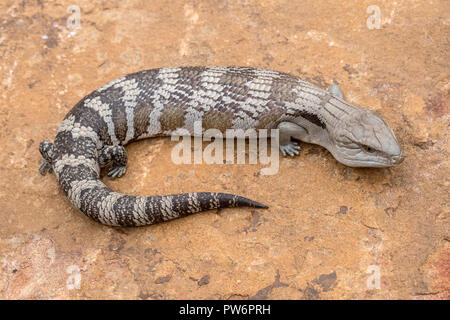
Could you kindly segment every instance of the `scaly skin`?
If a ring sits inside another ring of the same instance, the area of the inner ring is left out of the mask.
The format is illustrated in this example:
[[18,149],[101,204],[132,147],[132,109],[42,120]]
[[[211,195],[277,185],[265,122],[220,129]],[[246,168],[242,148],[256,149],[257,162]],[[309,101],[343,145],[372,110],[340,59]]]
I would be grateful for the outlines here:
[[127,158],[123,145],[140,139],[169,135],[180,129],[186,129],[193,134],[194,121],[202,121],[203,129],[217,128],[223,132],[227,129],[280,129],[280,148],[284,155],[297,155],[301,147],[291,138],[321,145],[328,149],[338,161],[350,166],[385,167],[400,163],[403,157],[393,132],[385,122],[374,112],[354,106],[346,102],[339,90],[333,87],[327,92],[297,77],[283,73],[260,69],[236,67],[183,67],[156,69],[138,72],[115,80],[94,91],[77,103],[64,119],[53,142],[41,141],[40,151],[44,159],[39,170],[43,174],[53,170],[62,188],[72,203],[89,217],[104,224],[114,226],[137,226],[148,225],[211,209],[242,206],[266,208],[266,206],[237,195],[205,192],[145,197],[127,196],[111,190],[100,181],[100,168],[113,163],[108,175],[114,178],[122,176],[126,172]]

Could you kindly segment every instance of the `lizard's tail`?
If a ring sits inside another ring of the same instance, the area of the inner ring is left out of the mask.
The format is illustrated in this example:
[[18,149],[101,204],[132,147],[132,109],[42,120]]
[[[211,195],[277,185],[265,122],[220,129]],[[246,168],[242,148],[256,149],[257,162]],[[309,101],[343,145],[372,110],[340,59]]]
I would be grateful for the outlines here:
[[[71,181],[59,179],[60,184],[66,192],[69,199],[78,209],[91,218],[103,224],[113,226],[140,226],[149,225],[170,220],[206,210],[233,207],[242,207],[267,208],[267,206],[246,198],[237,195],[221,193],[202,192],[157,196],[131,196],[118,193],[110,190],[99,178]],[[59,176],[63,178],[64,174]]]

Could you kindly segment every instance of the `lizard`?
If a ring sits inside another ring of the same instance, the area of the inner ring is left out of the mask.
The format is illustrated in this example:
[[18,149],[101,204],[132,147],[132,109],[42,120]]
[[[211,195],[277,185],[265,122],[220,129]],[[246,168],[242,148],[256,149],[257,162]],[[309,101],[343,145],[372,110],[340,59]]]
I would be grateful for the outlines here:
[[43,158],[39,170],[42,175],[53,171],[62,189],[72,204],[89,217],[100,223],[111,226],[144,226],[166,221],[206,210],[233,207],[269,208],[263,204],[238,195],[212,192],[201,192],[156,196],[131,196],[112,191],[100,179],[101,168],[109,167],[108,176],[118,178],[125,174],[127,165],[127,153],[124,147],[127,143],[146,138],[168,136],[182,128],[192,132],[194,121],[202,121],[203,129],[216,128],[222,131],[229,129],[279,129],[279,141],[281,153],[285,156],[297,156],[301,150],[298,141],[320,145],[328,150],[337,161],[352,167],[388,167],[401,163],[404,157],[392,129],[376,112],[346,102],[340,89],[336,84],[325,90],[292,74],[257,68],[230,66],[197,66],[193,67],[169,67],[146,70],[126,75],[112,81],[95,90],[80,100],[67,114],[59,127],[53,143],[45,140],[40,143],[39,150]]

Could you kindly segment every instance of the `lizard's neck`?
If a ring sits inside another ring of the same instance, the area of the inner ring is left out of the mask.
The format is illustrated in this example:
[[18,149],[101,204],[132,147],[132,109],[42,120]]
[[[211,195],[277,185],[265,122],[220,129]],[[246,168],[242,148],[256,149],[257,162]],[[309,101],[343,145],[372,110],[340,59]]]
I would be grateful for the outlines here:
[[309,121],[313,124],[328,130],[331,130],[335,128],[337,124],[349,115],[359,111],[361,108],[353,105],[327,91],[326,91],[311,84],[301,82],[294,88],[295,100],[289,103],[288,104],[288,112],[302,117]]
[[303,141],[320,145],[328,148],[332,143],[334,136],[341,126],[340,124],[350,118],[362,109],[350,104],[341,98],[327,91],[321,89],[311,84],[301,82],[294,88],[295,98],[291,101],[287,101],[287,116],[294,118],[290,120],[305,129],[306,133],[302,139]]

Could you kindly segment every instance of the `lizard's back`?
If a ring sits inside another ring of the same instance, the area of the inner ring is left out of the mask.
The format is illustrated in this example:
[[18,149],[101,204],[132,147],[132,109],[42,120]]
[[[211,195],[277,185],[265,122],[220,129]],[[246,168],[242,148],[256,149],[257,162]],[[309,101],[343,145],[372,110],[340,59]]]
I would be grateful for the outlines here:
[[[300,79],[289,74],[262,69],[239,67],[180,67],[178,68],[164,68],[142,71],[124,76],[108,83],[84,98],[67,114],[66,119],[71,118],[99,132],[102,142],[107,145],[119,144],[123,145],[135,140],[151,137],[171,134],[181,128],[193,134],[194,122],[200,121],[203,129],[215,128],[223,132],[227,129],[272,128],[286,115],[286,101],[296,99],[292,89],[299,85]],[[321,90],[306,82],[302,82],[316,90]]]

